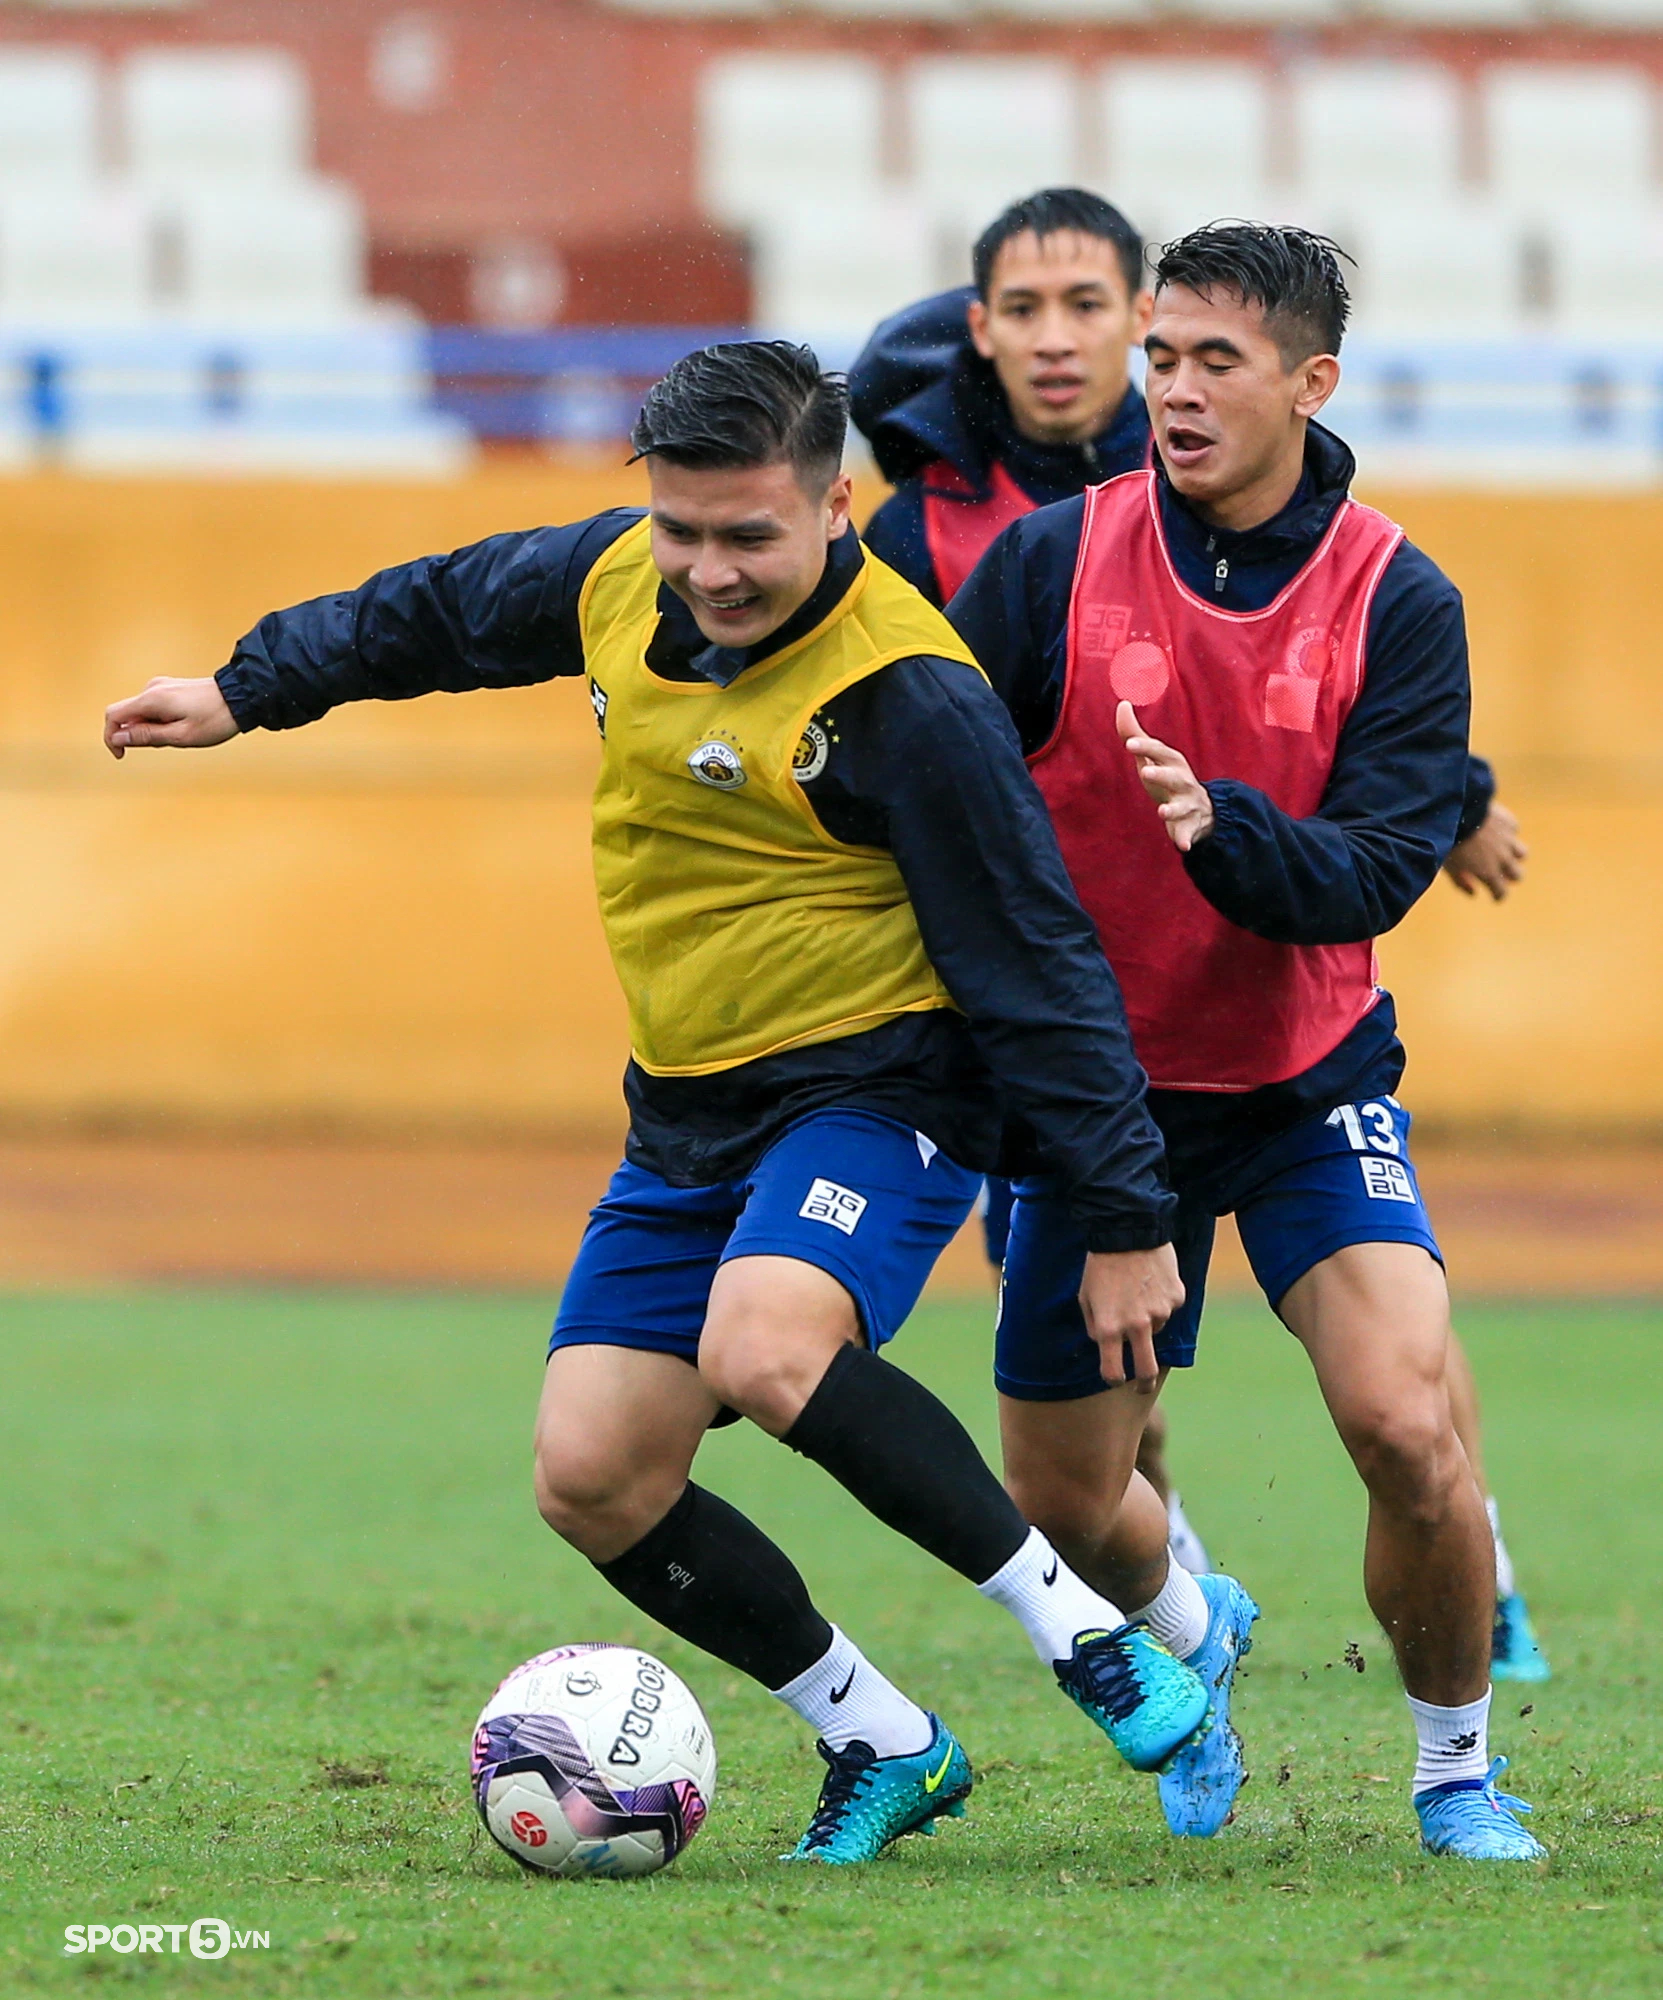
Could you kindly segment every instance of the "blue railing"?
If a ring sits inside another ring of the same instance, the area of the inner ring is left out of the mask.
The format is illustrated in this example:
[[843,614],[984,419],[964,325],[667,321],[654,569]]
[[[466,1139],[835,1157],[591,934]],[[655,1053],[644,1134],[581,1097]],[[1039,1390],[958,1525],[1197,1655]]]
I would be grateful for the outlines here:
[[436,408],[465,422],[478,438],[490,441],[607,441],[627,434],[647,387],[687,353],[716,341],[746,337],[743,328],[643,327],[635,328],[574,328],[524,334],[465,328],[434,328],[428,332],[427,351]]

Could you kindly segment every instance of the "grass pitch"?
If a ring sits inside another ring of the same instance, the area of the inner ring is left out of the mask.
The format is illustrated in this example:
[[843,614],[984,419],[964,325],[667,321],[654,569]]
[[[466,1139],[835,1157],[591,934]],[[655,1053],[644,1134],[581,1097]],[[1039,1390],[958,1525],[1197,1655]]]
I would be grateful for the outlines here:
[[[1460,1993],[1602,1996],[1663,1991],[1656,1442],[1663,1429],[1658,1307],[1471,1307],[1460,1316],[1488,1398],[1493,1468],[1515,1552],[1557,1676],[1543,1689],[1498,1689],[1494,1734],[1555,1858],[1543,1869],[1480,1870],[1421,1857],[1404,1793],[1412,1745],[1386,1653],[1359,1596],[1360,1498],[1293,1343],[1262,1311],[1224,1300],[1211,1313],[1201,1369],[1173,1387],[1174,1461],[1198,1525],[1267,1608],[1237,1707],[1254,1773],[1235,1824],[1211,1844],[1167,1838],[1153,1794],[1047,1684],[1015,1626],[863,1517],[818,1471],[743,1428],[712,1438],[701,1476],[754,1512],[799,1557],[821,1601],[893,1675],[952,1720],[979,1767],[970,1818],[847,1875],[777,1866],[810,1810],[820,1769],[798,1724],[763,1695],[640,1620],[541,1528],[528,1501],[527,1440],[547,1308],[528,1297],[150,1294],[0,1303],[0,1493],[0,1995],[107,1990],[258,1995],[987,1995]],[[464,1762],[473,1715],[503,1671],[547,1644],[588,1637],[648,1643],[689,1679],[713,1719],[723,1771],[713,1819],[678,1868],[641,1885],[526,1879],[484,1839],[468,1803]],[[990,1438],[987,1307],[924,1309],[895,1349]],[[210,1915],[271,1940],[223,1959],[61,1954],[68,1923],[185,1923]]]

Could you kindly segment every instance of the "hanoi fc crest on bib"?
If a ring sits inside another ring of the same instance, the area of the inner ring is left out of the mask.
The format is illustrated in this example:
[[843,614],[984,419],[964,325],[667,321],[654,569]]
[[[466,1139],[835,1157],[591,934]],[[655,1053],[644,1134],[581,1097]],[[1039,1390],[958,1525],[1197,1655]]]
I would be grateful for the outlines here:
[[695,779],[714,788],[731,791],[742,787],[747,781],[747,776],[738,754],[730,744],[719,739],[712,739],[699,745],[687,759],[688,768]]

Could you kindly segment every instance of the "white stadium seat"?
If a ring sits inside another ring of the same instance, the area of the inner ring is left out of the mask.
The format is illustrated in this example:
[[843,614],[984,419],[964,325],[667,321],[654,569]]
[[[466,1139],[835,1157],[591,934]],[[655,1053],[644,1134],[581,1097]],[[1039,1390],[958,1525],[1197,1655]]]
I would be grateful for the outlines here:
[[1368,195],[1441,195],[1455,192],[1461,176],[1461,110],[1459,86],[1453,74],[1440,66],[1415,62],[1333,62],[1302,65],[1290,77],[1292,118],[1297,152],[1297,177],[1304,197],[1326,207]]
[[1556,11],[1573,21],[1605,26],[1653,29],[1663,27],[1663,0],[1557,0]]
[[1165,239],[1223,215],[1256,218],[1269,213],[1270,105],[1266,71],[1256,63],[1225,60],[1126,59],[1109,64],[1100,74],[1098,97],[1104,152],[1094,179],[1151,242]]
[[1063,21],[1080,24],[1148,21],[1157,11],[1156,0],[1000,0],[999,13],[1041,21]]
[[106,185],[100,188],[12,190],[0,202],[0,310],[10,319],[60,320],[73,323],[142,316],[150,306],[152,237],[150,212],[130,191]]
[[815,0],[815,12],[835,16],[908,20],[943,20],[964,18],[971,10],[970,0]]
[[1650,79],[1641,71],[1616,66],[1507,63],[1488,66],[1480,80],[1491,187],[1503,198],[1525,204],[1565,202],[1580,197],[1641,199],[1651,187],[1654,103]]
[[284,51],[159,48],[137,51],[121,68],[119,91],[127,165],[146,184],[188,187],[210,180],[271,180],[303,174],[310,165],[312,148],[309,92],[305,72],[297,59]]
[[1663,343],[1663,206],[1654,201],[1602,202],[1584,205],[1565,205],[1549,218],[1546,233],[1550,259],[1553,323],[1558,331],[1620,339]]
[[99,71],[95,57],[81,49],[14,45],[0,49],[0,184],[89,181],[99,170]]
[[1482,200],[1449,197],[1426,203],[1380,202],[1363,206],[1335,228],[1340,241],[1356,262],[1355,272],[1348,270],[1358,329],[1367,333],[1412,334],[1429,338],[1506,335],[1519,329],[1522,285],[1520,232],[1515,218]]
[[727,227],[744,230],[760,226],[783,205],[847,190],[856,200],[876,187],[883,150],[884,82],[876,64],[863,58],[831,55],[785,56],[744,54],[712,59],[700,72],[697,88],[698,186],[704,213]]
[[179,232],[181,304],[192,313],[250,320],[325,319],[352,306],[363,295],[364,223],[357,195],[341,184],[316,178],[278,185],[197,191],[174,198],[171,216]]
[[780,205],[753,232],[754,320],[765,332],[858,344],[877,321],[934,287],[934,247],[929,223],[914,203],[895,193],[861,197],[828,192],[817,199]]
[[960,222],[975,215],[985,221],[1011,201],[1047,186],[1076,183],[1081,173],[1075,72],[1070,64],[1043,58],[944,57],[922,59],[909,66],[905,79],[913,186],[931,213]]
[[1540,10],[1533,0],[1375,0],[1375,10],[1388,19],[1429,26],[1450,27],[1510,27],[1529,28],[1540,20]]
[[1348,11],[1342,0],[1183,0],[1178,12],[1208,21],[1277,26],[1323,23],[1343,17]]

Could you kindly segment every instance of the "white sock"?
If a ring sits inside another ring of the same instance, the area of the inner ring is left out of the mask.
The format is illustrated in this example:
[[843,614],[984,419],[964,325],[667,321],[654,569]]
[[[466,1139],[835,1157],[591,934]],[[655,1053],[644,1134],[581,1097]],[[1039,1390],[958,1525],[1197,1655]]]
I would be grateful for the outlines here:
[[1150,1603],[1129,1613],[1131,1617],[1142,1620],[1157,1638],[1181,1659],[1187,1659],[1202,1645],[1210,1620],[1210,1607],[1195,1578],[1178,1560],[1174,1551],[1169,1551],[1168,1574],[1162,1590]]
[[1418,1752],[1411,1792],[1418,1793],[1434,1785],[1460,1780],[1484,1780],[1489,1766],[1487,1727],[1492,1695],[1488,1690],[1478,1702],[1447,1708],[1406,1696],[1416,1729]]
[[1179,1493],[1173,1488],[1169,1493],[1167,1507],[1171,1553],[1183,1567],[1195,1575],[1210,1574],[1212,1567],[1207,1549],[1186,1515]]
[[1499,1525],[1499,1509],[1493,1496],[1486,1496],[1485,1506],[1493,1537],[1496,1569],[1496,1593],[1498,1602],[1514,1594],[1516,1587],[1514,1568]]
[[1050,1664],[1071,1659],[1075,1637],[1084,1631],[1112,1631],[1127,1622],[1120,1611],[1066,1567],[1040,1530],[1030,1529],[1027,1539],[1003,1567],[978,1587],[979,1593],[1012,1613],[1021,1623],[1042,1662]]
[[915,1754],[928,1746],[934,1732],[926,1714],[873,1667],[849,1638],[834,1626],[832,1645],[820,1660],[784,1687],[773,1691],[776,1697],[811,1725],[832,1750],[840,1750],[856,1739],[869,1744],[878,1758]]

